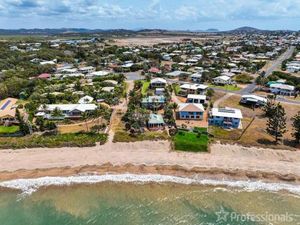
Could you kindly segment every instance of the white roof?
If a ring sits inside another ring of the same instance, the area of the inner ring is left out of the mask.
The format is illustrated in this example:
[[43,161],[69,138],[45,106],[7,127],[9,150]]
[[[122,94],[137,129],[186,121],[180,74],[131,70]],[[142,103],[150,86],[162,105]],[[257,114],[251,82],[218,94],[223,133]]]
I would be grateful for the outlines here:
[[150,83],[152,84],[155,83],[162,83],[167,84],[167,81],[165,79],[161,78],[156,78],[152,79]]
[[111,92],[114,90],[114,87],[104,87],[103,86],[102,91]]
[[217,79],[227,81],[231,79],[230,77],[223,75],[224,76],[219,76],[215,78],[213,79],[215,80],[219,80]]
[[96,69],[92,66],[85,66],[87,67],[82,67],[78,69],[82,71],[87,70],[91,70]]
[[272,88],[276,88],[285,90],[294,91],[295,89],[295,87],[290,85],[283,84],[277,83],[273,84],[271,84],[270,87]]
[[242,98],[249,99],[253,99],[254,100],[263,102],[267,102],[267,98],[261,97],[262,96],[252,95],[243,95]]
[[193,99],[206,100],[206,95],[199,95],[189,94],[187,97],[187,99]]
[[180,86],[180,88],[185,89],[189,89],[194,90],[201,89],[203,90],[208,88],[208,87],[207,85],[199,84],[184,84]]
[[179,76],[184,74],[188,75],[192,74],[191,73],[183,71],[178,71],[180,70],[176,71],[170,72],[165,75],[170,76]]
[[201,78],[202,76],[202,74],[200,73],[195,73],[191,75],[191,78]]
[[[62,111],[69,111],[78,110],[82,112],[93,110],[94,110],[98,107],[94,104],[48,104],[50,105],[46,105],[46,110],[52,111],[57,108]],[[41,105],[38,110],[40,111],[44,111],[44,109],[43,105]]]
[[85,104],[90,103],[95,99],[93,97],[89,96],[85,96],[81,98],[80,99],[78,102],[80,104]]
[[93,72],[88,75],[89,76],[105,76],[109,74],[111,72],[105,71],[95,71],[97,72]]
[[241,119],[243,118],[242,113],[240,109],[237,109],[225,107],[226,108],[213,108],[211,112],[212,112],[212,116],[216,116],[230,118],[236,118]]

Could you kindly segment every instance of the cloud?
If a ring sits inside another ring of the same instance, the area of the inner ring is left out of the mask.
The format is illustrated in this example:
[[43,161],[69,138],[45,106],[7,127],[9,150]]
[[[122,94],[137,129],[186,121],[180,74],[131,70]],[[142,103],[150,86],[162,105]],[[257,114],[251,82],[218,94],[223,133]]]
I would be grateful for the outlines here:
[[155,22],[158,25],[168,22],[172,23],[188,21],[193,22],[213,21],[258,20],[283,19],[300,18],[300,0],[195,0],[191,1],[183,0],[87,0],[0,0],[0,13],[2,18],[9,19],[33,17],[43,19],[65,19],[71,21],[85,21],[92,20],[107,21],[109,20],[113,22],[120,21],[136,21],[137,24],[143,21]]

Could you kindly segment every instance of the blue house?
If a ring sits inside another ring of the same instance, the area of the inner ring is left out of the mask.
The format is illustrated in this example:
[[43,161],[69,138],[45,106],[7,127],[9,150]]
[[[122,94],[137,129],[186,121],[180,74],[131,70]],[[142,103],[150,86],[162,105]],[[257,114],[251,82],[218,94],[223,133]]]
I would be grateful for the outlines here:
[[144,98],[143,97],[141,104],[142,102],[142,106],[148,109],[157,109],[162,108],[165,103],[166,99],[164,96],[149,96]]
[[188,103],[182,103],[178,105],[178,119],[185,120],[203,120],[204,108],[202,104]]
[[233,128],[242,128],[242,124],[241,121],[243,117],[242,114],[241,110],[232,108],[213,108],[211,112],[210,111],[209,125],[212,125],[221,127],[226,129]]

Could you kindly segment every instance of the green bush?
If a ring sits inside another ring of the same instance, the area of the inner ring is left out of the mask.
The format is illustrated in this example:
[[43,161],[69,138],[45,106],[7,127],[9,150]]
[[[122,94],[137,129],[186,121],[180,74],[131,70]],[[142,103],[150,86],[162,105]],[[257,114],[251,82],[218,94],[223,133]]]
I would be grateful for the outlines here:
[[36,135],[17,138],[0,138],[0,149],[15,149],[30,148],[45,147],[49,148],[62,147],[86,147],[95,146],[96,142],[100,142],[100,144],[104,144],[108,138],[106,134],[82,133],[75,134],[60,134],[56,135],[40,136]]

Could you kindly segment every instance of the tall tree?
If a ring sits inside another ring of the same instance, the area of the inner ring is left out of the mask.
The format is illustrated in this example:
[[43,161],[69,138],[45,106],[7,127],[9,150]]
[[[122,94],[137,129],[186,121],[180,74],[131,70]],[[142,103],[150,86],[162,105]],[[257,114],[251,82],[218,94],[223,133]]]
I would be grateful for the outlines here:
[[293,124],[293,130],[294,128],[293,136],[298,144],[300,143],[300,110],[297,115],[296,115],[292,118]]
[[265,112],[265,116],[268,117],[272,117],[275,109],[276,108],[276,104],[275,101],[276,97],[272,95],[267,97],[269,98],[268,99],[266,105],[261,109]]
[[276,144],[277,144],[279,140],[287,130],[286,129],[286,114],[284,108],[279,104],[278,104],[273,108],[272,112],[272,116],[269,116],[268,118],[267,127],[267,131],[270,135],[274,136]]

